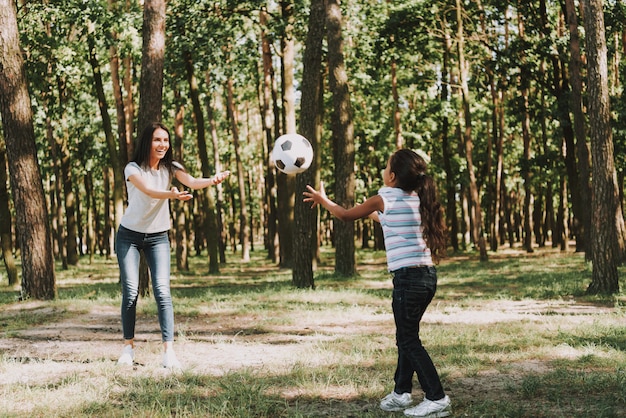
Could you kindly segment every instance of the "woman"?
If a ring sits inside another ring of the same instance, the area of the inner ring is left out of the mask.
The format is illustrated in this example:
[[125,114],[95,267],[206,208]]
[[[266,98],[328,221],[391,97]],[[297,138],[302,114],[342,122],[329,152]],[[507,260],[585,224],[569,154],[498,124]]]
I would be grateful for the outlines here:
[[179,191],[176,187],[171,187],[171,182],[174,177],[182,184],[194,190],[204,188],[221,183],[230,173],[226,171],[209,178],[195,178],[186,172],[181,164],[173,161],[169,131],[163,124],[156,122],[146,127],[138,140],[132,160],[125,168],[124,173],[127,184],[128,204],[117,233],[116,250],[120,272],[123,295],[121,309],[124,345],[118,364],[132,365],[134,360],[136,308],[138,296],[140,251],[144,253],[150,272],[155,300],[156,300],[163,345],[162,365],[167,368],[181,368],[173,349],[174,333],[174,318],[172,300],[170,290],[170,245],[168,233],[170,225],[169,199],[188,201],[193,197],[188,190]]
[[[437,200],[434,180],[426,174],[427,162],[416,153],[407,149],[401,149],[392,154],[383,173],[384,187],[379,190],[378,194],[366,200],[363,204],[347,209],[328,199],[321,183],[319,192],[307,185],[304,202],[311,202],[312,206],[321,205],[341,221],[350,221],[369,216],[382,224],[388,268],[393,277],[393,294],[392,306],[396,328],[396,339],[398,355],[394,390],[380,401],[380,408],[386,411],[403,411],[407,417],[445,417],[451,414],[449,397],[445,394],[436,369],[419,336],[419,324],[436,291],[437,275],[434,263],[444,254],[447,245],[446,230],[442,207]],[[423,402],[411,408],[412,377],[415,372],[425,395]]]

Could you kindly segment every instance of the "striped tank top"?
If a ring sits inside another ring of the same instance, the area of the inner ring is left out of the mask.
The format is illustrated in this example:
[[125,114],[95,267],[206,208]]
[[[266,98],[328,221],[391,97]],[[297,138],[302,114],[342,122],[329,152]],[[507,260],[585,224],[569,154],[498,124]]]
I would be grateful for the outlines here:
[[384,203],[384,211],[379,213],[379,219],[383,231],[388,267],[388,271],[394,271],[404,267],[420,266],[433,264],[431,253],[424,239],[420,211],[420,200],[416,192],[406,192],[399,188],[383,187],[378,192]]

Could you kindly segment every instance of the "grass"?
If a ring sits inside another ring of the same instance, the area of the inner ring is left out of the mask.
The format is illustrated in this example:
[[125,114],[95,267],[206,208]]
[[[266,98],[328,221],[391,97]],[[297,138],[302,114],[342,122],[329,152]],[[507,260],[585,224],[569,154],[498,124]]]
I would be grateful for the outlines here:
[[[317,290],[292,288],[290,271],[267,264],[263,252],[254,252],[251,263],[240,263],[233,253],[218,275],[206,275],[207,263],[201,256],[190,259],[190,272],[173,272],[172,287],[176,316],[178,353],[193,366],[180,373],[167,373],[152,364],[160,349],[155,303],[149,298],[140,300],[138,315],[144,361],[131,370],[116,367],[114,360],[120,348],[119,304],[120,298],[115,260],[99,259],[57,273],[58,299],[50,302],[33,301],[17,302],[17,290],[0,285],[0,417],[376,417],[403,416],[378,410],[378,400],[392,389],[396,352],[390,308],[390,283],[382,252],[362,251],[357,254],[359,277],[337,277],[332,274],[333,252],[325,248],[315,281]],[[439,265],[439,286],[436,298],[423,319],[422,338],[438,368],[446,391],[452,399],[454,416],[483,417],[626,417],[626,343],[625,294],[605,298],[584,295],[592,272],[581,254],[541,250],[531,254],[510,250],[491,255],[490,261],[481,263],[471,254],[458,254]],[[416,381],[413,397],[423,396]]]

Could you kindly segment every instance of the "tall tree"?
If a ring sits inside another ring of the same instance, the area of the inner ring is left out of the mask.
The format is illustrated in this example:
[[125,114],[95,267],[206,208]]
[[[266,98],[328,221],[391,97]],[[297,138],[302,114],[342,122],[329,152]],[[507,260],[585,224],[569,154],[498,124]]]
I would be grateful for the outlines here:
[[316,155],[311,166],[308,170],[296,176],[296,189],[300,192],[295,200],[294,219],[295,238],[294,253],[294,265],[292,271],[292,281],[295,286],[301,288],[315,288],[313,271],[316,266],[316,256],[318,240],[317,225],[317,210],[312,210],[303,202],[301,193],[305,189],[307,184],[317,184],[319,180],[318,174],[320,157],[321,117],[320,118],[322,96],[321,77],[323,49],[322,50],[325,24],[325,9],[324,0],[311,0],[308,27],[303,58],[302,94],[300,114],[300,133],[310,141]]
[[164,66],[165,43],[166,5],[166,0],[144,0],[144,12],[142,33],[143,37],[141,69],[139,92],[140,92],[139,107],[137,130],[141,132],[145,126],[154,121],[162,121],[163,70]]
[[[209,163],[209,156],[207,150],[206,130],[205,128],[203,108],[201,103],[197,79],[194,73],[194,66],[191,51],[184,51],[183,56],[186,71],[190,97],[192,104],[194,120],[196,125],[198,151],[202,174],[203,177],[207,178],[211,176],[211,169]],[[218,225],[215,212],[215,204],[213,196],[208,187],[199,191],[203,197],[201,200],[203,216],[203,227],[207,242],[209,262],[209,273],[214,274],[219,273],[219,240],[210,238],[219,236],[218,229]]]
[[583,108],[583,101],[582,58],[580,48],[580,38],[578,30],[578,19],[574,0],[565,0],[566,19],[570,35],[569,40],[570,59],[569,64],[569,72],[571,87],[571,97],[569,101],[574,121],[573,126],[576,143],[575,153],[576,157],[578,178],[576,184],[578,185],[576,193],[580,195],[581,206],[585,209],[578,211],[579,221],[579,236],[577,240],[577,249],[584,249],[588,260],[591,253],[589,244],[591,237],[591,211],[586,210],[591,205],[590,174],[590,158],[585,129],[586,123],[585,114]]
[[13,195],[22,261],[22,298],[53,299],[56,295],[55,272],[47,207],[37,157],[31,103],[20,45],[15,2],[8,0],[0,0],[0,108],[9,164],[10,180]]
[[[524,248],[528,253],[533,252],[532,242],[532,202],[533,194],[531,188],[531,168],[530,164],[531,154],[531,133],[529,104],[530,76],[530,67],[527,62],[525,51],[523,47],[520,52],[519,90],[520,96],[520,114],[522,127],[523,149],[522,167],[521,168],[524,185],[523,224],[523,242]],[[525,34],[526,29],[525,26],[523,11],[519,6],[521,2],[518,0],[518,31],[521,43],[526,43]]]
[[268,252],[268,258],[273,262],[279,261],[279,245],[277,224],[276,183],[276,171],[271,161],[271,152],[273,144],[275,119],[272,110],[273,67],[272,62],[271,41],[267,30],[268,14],[266,10],[260,11],[261,37],[262,63],[261,100],[261,118],[263,130],[265,137],[264,153],[266,157],[265,166],[265,203],[264,201],[266,216],[266,245]]
[[[346,208],[354,207],[355,183],[354,162],[355,158],[353,116],[350,101],[348,78],[345,66],[343,50],[342,19],[341,9],[338,0],[327,0],[326,15],[328,53],[329,86],[333,97],[333,111],[331,117],[331,125],[333,140],[333,150],[335,186],[335,199],[337,203]],[[334,222],[335,250],[335,270],[339,275],[350,276],[356,274],[354,222]]]
[[465,147],[465,154],[469,179],[469,186],[470,214],[472,230],[472,237],[474,244],[478,247],[480,254],[480,259],[485,262],[488,258],[485,239],[483,233],[483,225],[480,198],[473,161],[473,153],[474,145],[472,135],[472,124],[470,103],[471,103],[469,86],[468,85],[468,69],[465,57],[465,42],[463,18],[464,11],[460,0],[456,0],[457,34],[458,66],[461,90],[463,115],[464,121],[463,140]]
[[245,182],[245,177],[246,173],[243,168],[243,164],[241,156],[241,150],[239,128],[239,117],[235,102],[234,91],[234,82],[232,76],[229,76],[226,83],[227,93],[227,106],[230,122],[236,161],[237,173],[237,178],[239,193],[240,208],[239,225],[239,240],[241,244],[242,254],[242,261],[250,261],[250,230],[248,222],[248,212]]
[[0,138],[0,241],[2,249],[2,255],[7,273],[8,279],[8,284],[12,286],[18,284],[18,277],[17,266],[13,255],[12,222],[10,206],[9,202],[10,198],[7,186],[7,170],[6,147],[3,140]]
[[[282,106],[283,133],[296,133],[296,121],[293,79],[294,63],[293,3],[289,1],[283,1],[280,5],[285,28],[281,36],[281,74],[282,88],[281,92]],[[293,267],[293,249],[295,245],[294,236],[294,216],[296,193],[296,180],[294,176],[289,176],[283,173],[277,173],[276,179],[277,183],[277,196],[279,247],[280,267]]]
[[607,54],[603,9],[603,0],[583,0],[585,15],[584,23],[588,62],[590,135],[592,154],[592,233],[591,250],[593,267],[592,280],[587,290],[591,294],[603,293],[608,294],[619,292],[618,272],[617,268],[621,258],[618,231],[624,229],[617,224],[624,222],[620,204],[617,186],[617,178],[615,169],[609,97]]
[[[139,89],[140,99],[137,129],[141,132],[145,126],[153,121],[162,121],[162,107],[163,75],[165,48],[165,38],[166,4],[165,0],[145,0],[144,4],[142,60],[142,64]],[[140,274],[139,293],[144,296],[149,294],[149,275],[147,263],[142,253],[140,265]]]
[[[87,42],[89,47],[89,62],[92,69],[94,86],[98,101],[103,128],[108,150],[109,162],[113,172],[113,203],[114,227],[116,231],[120,224],[124,206],[124,168],[128,160],[127,153],[125,133],[125,125],[122,132],[123,139],[118,136],[118,141],[114,137],[112,124],[109,114],[109,108],[100,66],[96,51],[96,42],[93,30],[90,30],[87,38]],[[118,107],[118,122],[125,122],[124,110]],[[70,247],[68,244],[68,258],[70,258]],[[70,230],[68,216],[68,236]],[[112,73],[117,74],[114,70]]]

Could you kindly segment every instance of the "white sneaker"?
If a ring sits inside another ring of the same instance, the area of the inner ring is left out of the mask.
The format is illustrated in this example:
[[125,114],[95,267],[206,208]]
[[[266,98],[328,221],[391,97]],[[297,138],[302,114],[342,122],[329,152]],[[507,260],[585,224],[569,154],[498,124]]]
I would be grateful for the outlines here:
[[443,398],[436,401],[432,401],[425,398],[421,403],[414,407],[405,410],[404,415],[409,417],[432,418],[439,418],[451,415],[451,403],[449,398],[447,395]]
[[380,402],[380,408],[385,411],[391,412],[400,411],[405,409],[412,404],[411,394],[409,393],[398,394],[394,391],[384,397]]
[[174,351],[174,350],[169,349],[171,350],[164,351],[162,359],[162,364],[164,368],[175,369],[181,369],[181,364],[178,360]]
[[118,360],[117,363],[119,365],[133,365],[134,357],[134,350],[132,346],[130,345],[125,345],[123,349],[122,354]]

